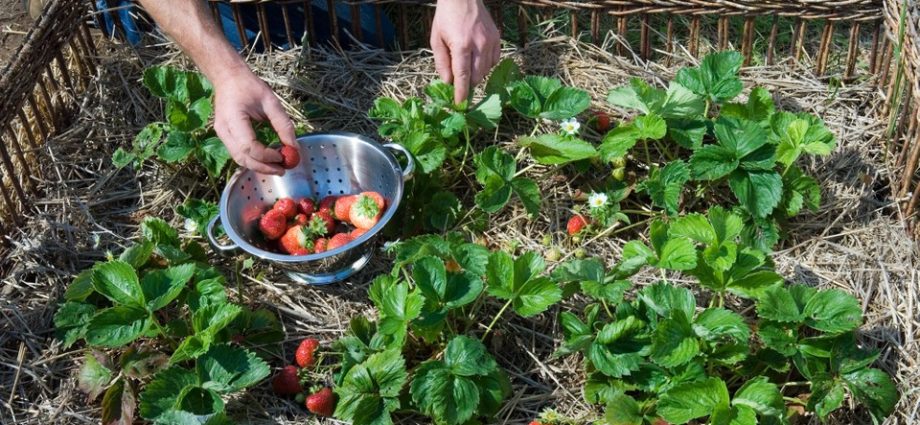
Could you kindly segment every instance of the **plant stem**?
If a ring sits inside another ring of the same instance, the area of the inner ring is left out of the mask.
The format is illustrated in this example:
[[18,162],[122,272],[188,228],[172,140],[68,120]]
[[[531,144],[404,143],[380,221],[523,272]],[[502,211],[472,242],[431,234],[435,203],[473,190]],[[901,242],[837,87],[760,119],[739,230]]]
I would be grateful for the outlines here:
[[602,305],[607,314],[610,319],[614,318],[614,316],[609,308],[608,304],[607,304],[606,300],[601,300]]
[[495,324],[496,324],[498,319],[502,316],[505,311],[512,303],[513,299],[506,302],[499,311],[490,323],[487,328],[483,335],[482,335],[480,341],[484,341],[486,337],[492,329]]
[[170,336],[166,332],[163,328],[158,322],[152,313],[151,313],[149,318],[151,322],[160,334],[164,336],[164,337],[169,343],[174,352],[178,347],[178,343]]
[[785,397],[784,395],[783,399],[787,402],[797,404],[802,406],[806,406],[807,403],[797,398],[793,397]]
[[705,119],[706,117],[708,120],[708,115],[711,104],[711,101],[708,99],[707,98],[705,102],[704,114],[703,114]]

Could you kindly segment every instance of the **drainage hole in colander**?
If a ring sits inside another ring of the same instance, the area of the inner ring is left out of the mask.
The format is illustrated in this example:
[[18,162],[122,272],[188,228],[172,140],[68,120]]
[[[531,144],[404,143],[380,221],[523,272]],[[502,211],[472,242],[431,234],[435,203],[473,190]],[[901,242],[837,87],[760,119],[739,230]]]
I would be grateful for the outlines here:
[[316,180],[314,180],[314,185],[318,185],[320,183]]
[[330,184],[331,182],[332,181],[328,179],[326,180],[327,184]]
[[268,193],[272,193],[273,190],[272,189],[268,189]]
[[338,179],[338,183],[343,183],[343,180],[342,179]]
[[251,181],[251,177],[247,177],[247,181]]
[[252,198],[249,196],[247,196],[247,200],[250,200]]
[[315,162],[315,157],[311,157],[310,160],[311,162]]
[[340,190],[339,192],[340,194],[344,194],[344,190]]
[[332,191],[330,190],[326,192],[328,193],[326,194],[331,195],[332,193]]
[[336,168],[337,173],[338,172],[341,172],[341,168]]

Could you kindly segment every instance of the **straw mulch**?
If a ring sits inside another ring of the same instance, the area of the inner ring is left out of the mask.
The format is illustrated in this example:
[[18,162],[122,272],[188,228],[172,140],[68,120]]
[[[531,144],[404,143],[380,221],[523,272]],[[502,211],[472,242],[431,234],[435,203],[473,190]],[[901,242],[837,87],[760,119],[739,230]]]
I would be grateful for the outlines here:
[[[139,171],[113,169],[109,157],[115,147],[127,145],[144,123],[161,118],[161,106],[137,83],[144,66],[166,62],[187,64],[176,50],[168,46],[142,52],[119,47],[108,53],[72,127],[46,146],[44,198],[36,204],[29,224],[10,235],[0,268],[4,271],[0,299],[0,424],[98,423],[99,412],[75,386],[75,373],[82,361],[80,348],[65,350],[54,340],[51,320],[61,293],[76,273],[129,243],[142,217],[160,216],[180,225],[172,209],[190,196],[217,199],[221,184],[210,185],[192,168],[149,164]],[[870,78],[835,89],[808,73],[777,66],[746,69],[745,80],[768,87],[785,109],[810,111],[822,116],[841,141],[835,154],[808,165],[825,189],[824,207],[816,214],[806,214],[791,225],[789,238],[776,254],[779,269],[792,281],[843,289],[860,297],[867,313],[863,342],[882,349],[880,366],[894,374],[904,396],[890,424],[914,424],[920,399],[914,388],[920,387],[917,313],[920,309],[918,250],[899,223],[896,208],[887,195],[889,172],[885,165],[883,124],[874,118],[879,96]],[[436,76],[430,52],[388,53],[370,50],[347,53],[314,49],[309,58],[300,50],[267,56],[253,55],[249,62],[289,103],[294,116],[302,100],[330,105],[334,111],[309,123],[317,130],[342,130],[375,135],[375,125],[365,115],[374,98],[383,95],[401,98],[422,94],[421,89]],[[581,400],[582,364],[578,357],[550,360],[560,336],[555,310],[530,320],[505,319],[491,341],[493,354],[510,373],[515,390],[495,422],[526,423],[547,407],[584,422],[597,418],[597,411]],[[290,358],[296,340],[314,334],[327,343],[340,335],[349,318],[357,314],[374,315],[365,296],[368,280],[388,267],[387,259],[380,254],[367,269],[346,283],[320,288],[295,285],[267,266],[258,265],[227,286],[250,304],[270,307],[281,315],[288,338],[285,355]],[[553,76],[590,91],[601,109],[606,90],[636,76],[660,82],[672,77],[673,68],[610,56],[610,42],[595,48],[560,36],[505,54],[516,57],[528,72]],[[542,237],[549,232],[567,254],[576,248],[562,237],[564,221],[577,188],[557,170],[533,166],[527,174],[543,185],[543,215],[529,221],[517,206],[494,218],[485,238],[495,248],[507,248],[516,240],[518,248],[543,251]],[[274,397],[265,383],[227,403],[232,414],[246,423],[300,423],[314,421],[292,402]],[[614,263],[624,241],[637,235],[626,232],[587,242],[588,253]],[[866,414],[837,414],[832,424],[869,423]],[[509,147],[515,128],[512,124],[490,138]],[[636,284],[652,283],[656,276],[640,275]],[[230,272],[234,260],[214,257]],[[623,111],[611,110],[616,118],[625,118]],[[471,198],[472,191],[463,189],[460,194]],[[418,423],[420,418],[409,418],[403,423]]]

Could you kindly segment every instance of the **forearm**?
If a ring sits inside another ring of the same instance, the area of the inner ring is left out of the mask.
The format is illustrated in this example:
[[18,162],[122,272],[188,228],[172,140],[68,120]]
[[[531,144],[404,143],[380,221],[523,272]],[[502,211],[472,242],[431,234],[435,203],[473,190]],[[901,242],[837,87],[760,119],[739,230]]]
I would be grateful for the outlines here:
[[247,66],[240,56],[224,37],[224,35],[207,9],[203,0],[139,0],[145,9],[165,32],[173,39],[211,81],[216,83],[238,72],[248,70]]

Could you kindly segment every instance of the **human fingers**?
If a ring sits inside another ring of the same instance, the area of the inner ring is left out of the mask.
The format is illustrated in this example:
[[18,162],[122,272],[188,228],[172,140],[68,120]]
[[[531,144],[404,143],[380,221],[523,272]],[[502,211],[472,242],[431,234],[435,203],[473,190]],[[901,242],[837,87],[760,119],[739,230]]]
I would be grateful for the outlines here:
[[252,170],[263,173],[280,175],[283,174],[283,169],[280,164],[282,160],[280,153],[273,149],[269,149],[265,147],[257,140],[250,121],[247,116],[238,116],[233,119],[231,119],[226,122],[229,135],[231,141],[239,151],[240,159],[236,161],[241,165]]
[[440,76],[441,80],[448,83],[452,83],[451,58],[450,51],[437,30],[433,29],[430,41],[434,57],[436,70]]
[[284,145],[295,146],[296,142],[295,129],[292,121],[276,96],[272,93],[268,95],[268,99],[263,102],[263,112]]
[[454,93],[454,102],[458,104],[462,102],[468,98],[469,92],[472,69],[472,60],[471,56],[472,50],[468,45],[461,45],[451,50],[451,67],[453,75]]

